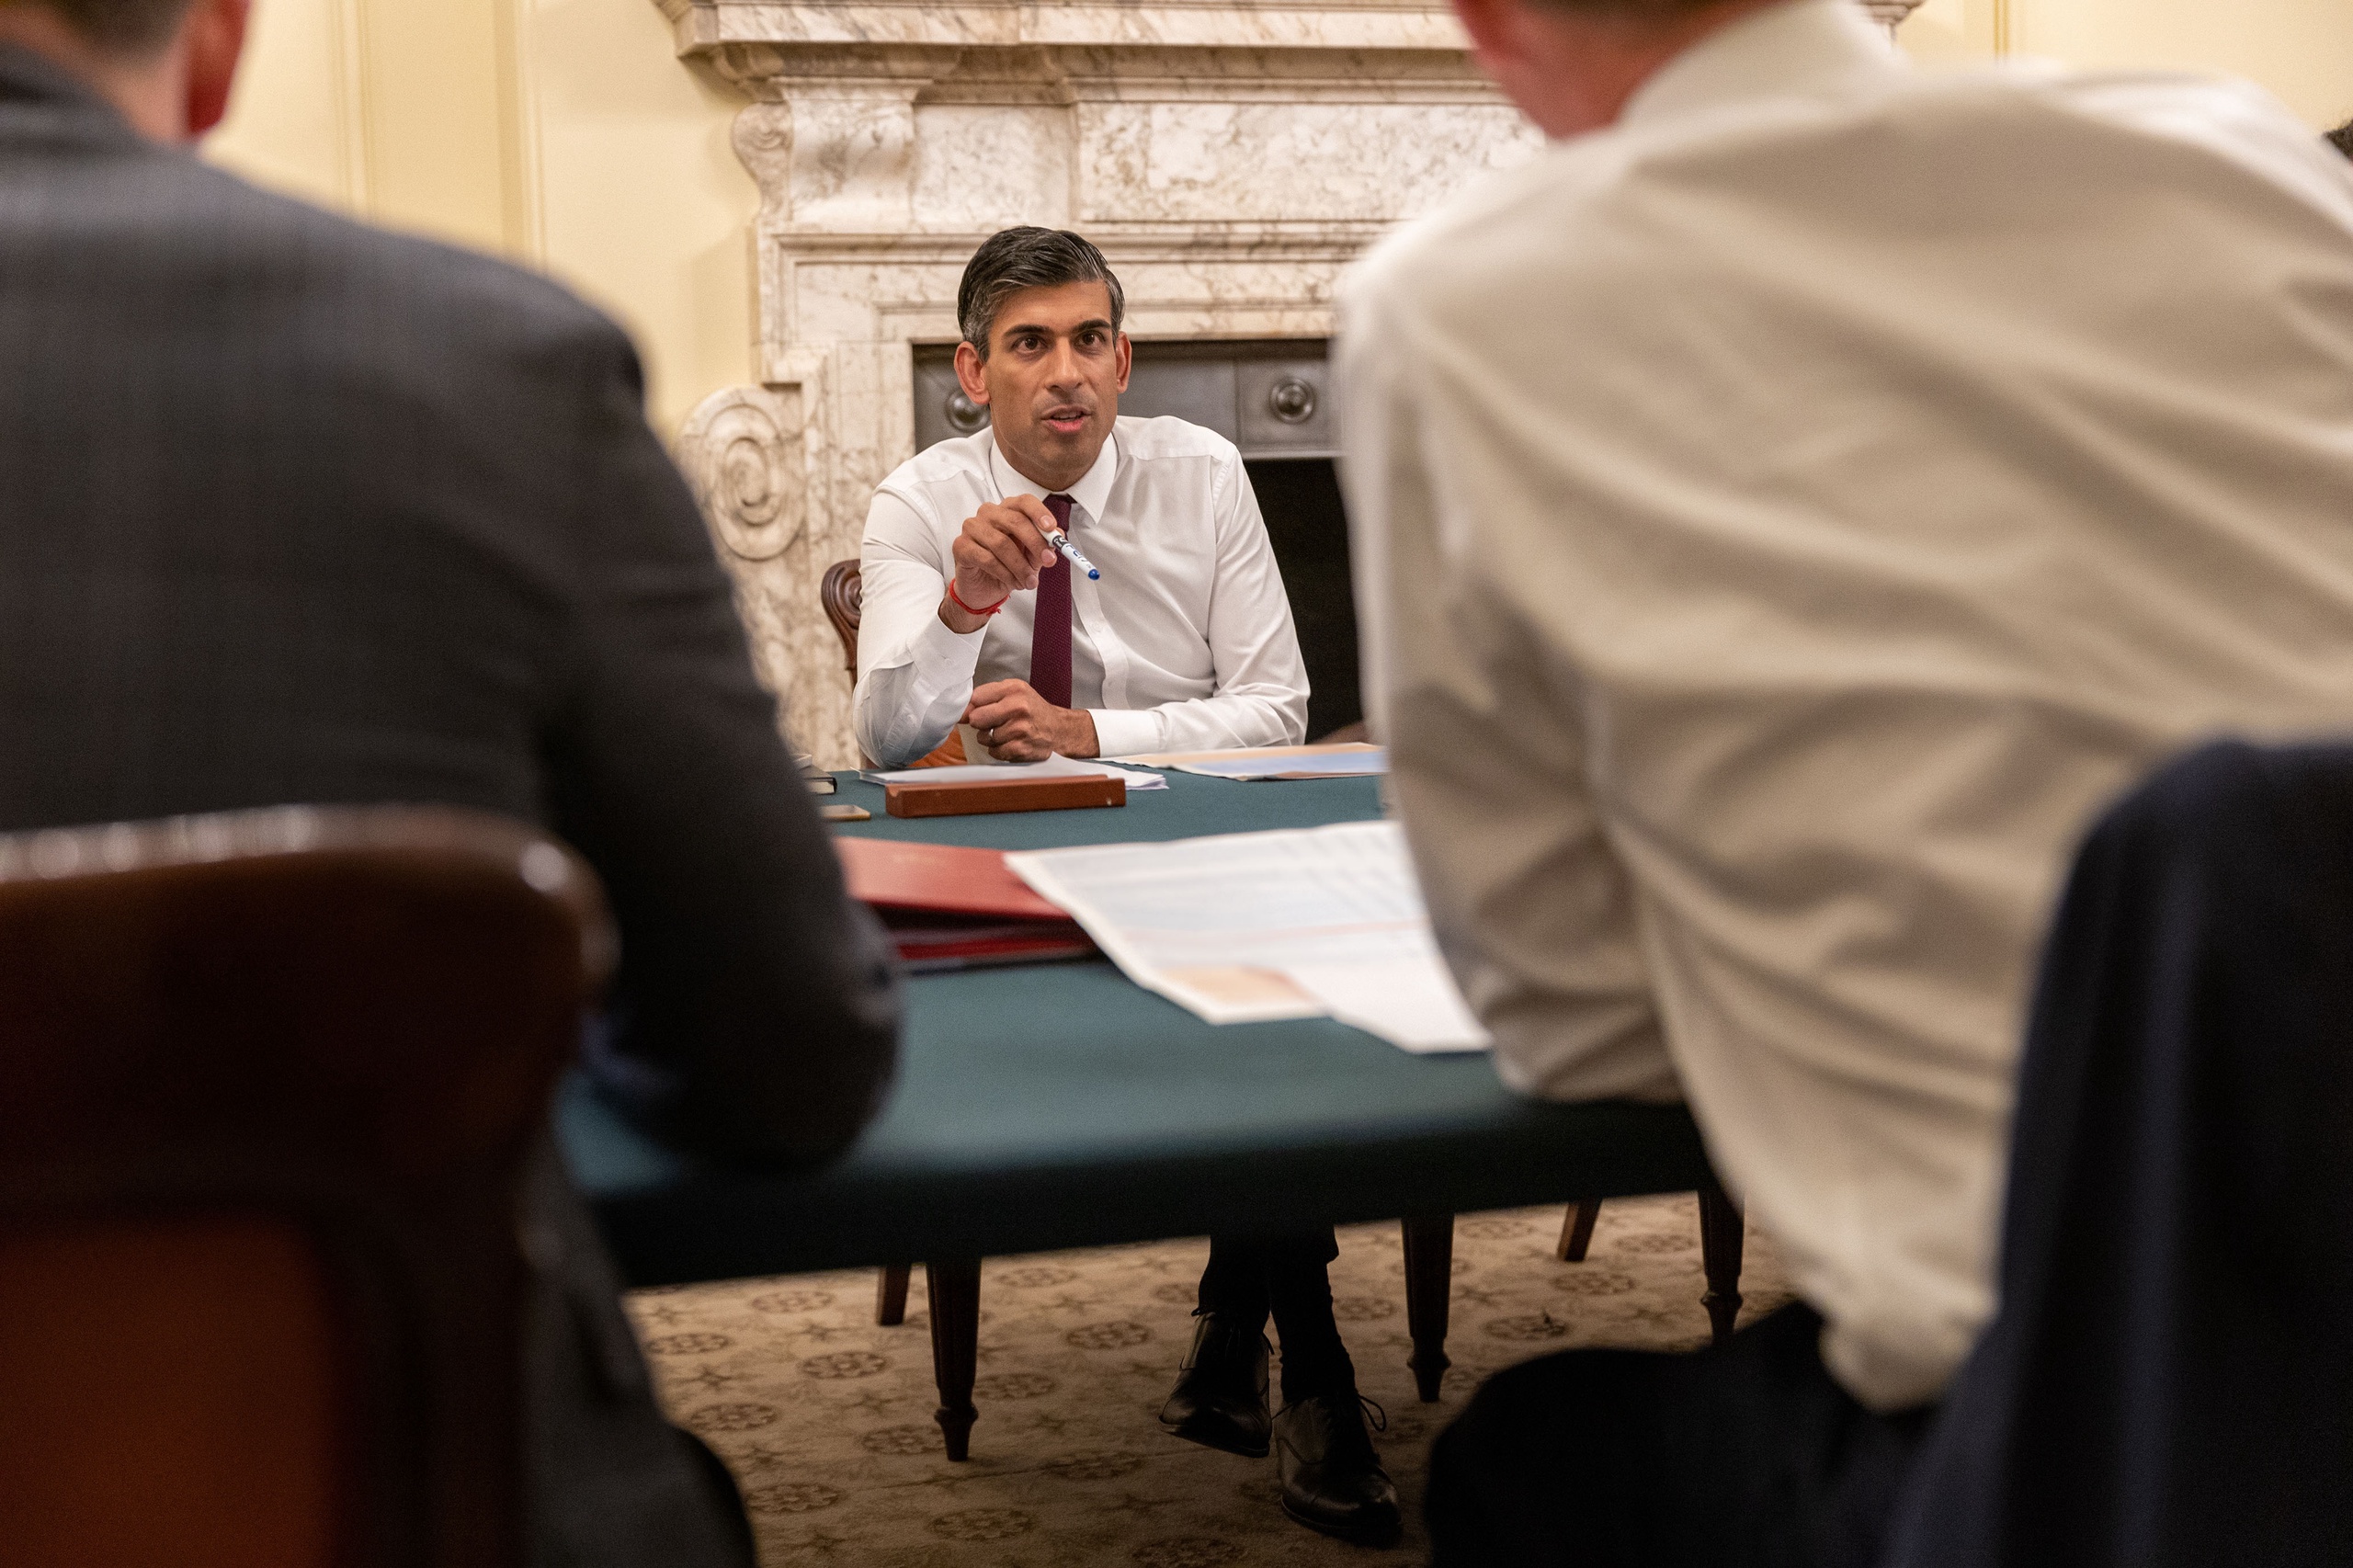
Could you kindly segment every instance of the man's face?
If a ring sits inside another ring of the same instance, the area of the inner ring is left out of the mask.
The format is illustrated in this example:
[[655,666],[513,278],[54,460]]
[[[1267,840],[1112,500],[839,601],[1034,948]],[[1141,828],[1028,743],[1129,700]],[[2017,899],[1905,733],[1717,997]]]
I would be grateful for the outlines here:
[[1092,467],[1113,426],[1120,393],[1128,386],[1131,345],[1111,324],[1108,289],[1097,280],[1021,290],[1004,301],[990,332],[990,353],[984,362],[970,344],[960,345],[956,358],[959,379],[968,398],[989,408],[997,442],[1015,466],[1032,480],[1066,489]]

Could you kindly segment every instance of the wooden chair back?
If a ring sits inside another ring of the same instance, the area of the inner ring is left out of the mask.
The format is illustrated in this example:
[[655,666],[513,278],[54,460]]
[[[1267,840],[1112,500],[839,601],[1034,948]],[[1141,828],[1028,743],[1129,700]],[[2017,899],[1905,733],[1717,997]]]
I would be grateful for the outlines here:
[[577,1040],[581,1006],[608,968],[613,941],[593,875],[535,829],[475,812],[396,808],[290,809],[0,836],[0,1542],[11,1568],[504,1568],[523,1561],[519,1335],[528,1280],[516,1207],[519,1169],[539,1142],[554,1077]]
[[[832,563],[822,575],[819,589],[820,601],[843,646],[847,669],[854,685],[857,679],[858,648],[862,611],[862,572],[859,560],[848,559]],[[960,736],[953,731],[940,745],[908,767],[920,767],[961,765],[966,760]],[[861,752],[859,762],[861,768],[872,766]]]
[[820,602],[843,647],[847,670],[854,683],[857,677],[858,647],[862,611],[862,571],[859,560],[853,558],[833,562],[822,575],[819,589]]

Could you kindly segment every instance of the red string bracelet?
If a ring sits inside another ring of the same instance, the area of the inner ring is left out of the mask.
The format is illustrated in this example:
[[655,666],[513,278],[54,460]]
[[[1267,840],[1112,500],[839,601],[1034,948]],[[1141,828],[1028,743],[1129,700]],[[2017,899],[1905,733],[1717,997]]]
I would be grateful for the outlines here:
[[953,576],[949,579],[947,593],[949,600],[966,614],[986,618],[1001,612],[1009,598],[1009,595],[985,608],[977,608],[965,603],[958,593]]

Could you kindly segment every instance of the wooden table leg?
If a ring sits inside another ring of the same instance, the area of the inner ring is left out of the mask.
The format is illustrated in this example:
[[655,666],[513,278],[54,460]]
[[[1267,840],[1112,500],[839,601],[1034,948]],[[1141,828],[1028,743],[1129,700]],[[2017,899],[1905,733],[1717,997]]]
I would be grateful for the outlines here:
[[940,1403],[935,1417],[944,1435],[947,1456],[951,1461],[964,1461],[969,1456],[969,1435],[978,1415],[972,1399],[977,1359],[977,1336],[981,1264],[975,1259],[926,1265],[935,1378]]
[[1741,1207],[1718,1185],[1711,1182],[1699,1190],[1703,1269],[1708,1288],[1702,1301],[1710,1314],[1714,1344],[1721,1346],[1730,1341],[1743,1300],[1739,1290],[1745,1239],[1745,1217]]
[[905,1304],[909,1290],[912,1266],[907,1264],[886,1265],[881,1271],[878,1285],[876,1322],[879,1326],[900,1326],[904,1321]]
[[1580,1199],[1571,1204],[1564,1216],[1563,1225],[1556,1250],[1556,1256],[1563,1262],[1580,1263],[1586,1260],[1591,1237],[1599,1211],[1601,1199]]
[[1415,1372],[1420,1399],[1425,1403],[1439,1402],[1444,1375],[1450,1363],[1444,1347],[1449,1328],[1454,1215],[1441,1214],[1406,1218],[1401,1221],[1406,1274],[1408,1328],[1415,1350],[1408,1363]]

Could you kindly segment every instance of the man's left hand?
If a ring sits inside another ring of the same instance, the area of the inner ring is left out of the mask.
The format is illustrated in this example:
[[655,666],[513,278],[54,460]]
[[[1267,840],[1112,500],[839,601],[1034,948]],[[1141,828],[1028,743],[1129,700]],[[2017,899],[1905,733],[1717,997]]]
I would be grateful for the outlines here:
[[1090,713],[1052,706],[1025,681],[1006,679],[976,687],[961,721],[976,729],[991,756],[1004,762],[1037,762],[1055,754],[1082,759],[1097,756],[1098,741]]

